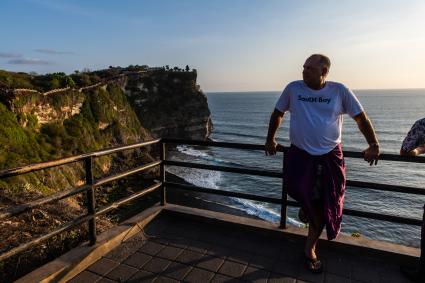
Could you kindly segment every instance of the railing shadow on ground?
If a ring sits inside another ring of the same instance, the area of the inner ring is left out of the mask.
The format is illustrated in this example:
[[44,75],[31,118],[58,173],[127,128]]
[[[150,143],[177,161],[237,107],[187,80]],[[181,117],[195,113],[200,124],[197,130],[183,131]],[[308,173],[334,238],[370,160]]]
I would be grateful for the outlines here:
[[[45,204],[57,201],[82,193],[86,193],[87,214],[79,217],[70,222],[66,223],[52,231],[26,243],[10,249],[0,254],[0,262],[39,244],[44,241],[85,222],[88,222],[90,245],[94,245],[96,241],[96,217],[117,208],[122,205],[155,191],[161,190],[161,205],[166,205],[166,188],[171,187],[175,189],[212,194],[230,197],[234,197],[281,205],[280,225],[281,229],[286,229],[287,207],[292,206],[299,207],[298,203],[288,200],[287,193],[283,182],[282,171],[268,171],[249,168],[229,167],[168,160],[166,159],[167,145],[190,145],[265,151],[264,145],[222,142],[203,141],[163,138],[113,148],[75,156],[0,171],[0,180],[6,178],[77,162],[83,161],[85,165],[85,185],[59,192],[50,196],[28,203],[0,210],[0,220],[4,220]],[[260,176],[282,179],[282,198],[275,198],[245,193],[206,188],[172,182],[168,182],[165,177],[165,166],[176,166]],[[159,160],[132,169],[115,175],[95,180],[93,176],[93,158],[133,149],[144,147],[159,144]],[[107,183],[138,173],[151,169],[160,165],[160,176],[156,183],[144,189],[96,210],[95,195],[96,188]],[[424,220],[419,219],[348,209],[343,210],[344,215],[348,215],[392,222],[402,224],[421,226]],[[425,195],[425,189],[421,188],[347,180],[347,186],[418,195]],[[391,154],[382,154],[379,160],[420,163],[425,163],[425,157],[407,157]],[[361,152],[344,151],[344,158],[364,158]],[[279,146],[277,151],[285,154],[286,150],[283,146]]]

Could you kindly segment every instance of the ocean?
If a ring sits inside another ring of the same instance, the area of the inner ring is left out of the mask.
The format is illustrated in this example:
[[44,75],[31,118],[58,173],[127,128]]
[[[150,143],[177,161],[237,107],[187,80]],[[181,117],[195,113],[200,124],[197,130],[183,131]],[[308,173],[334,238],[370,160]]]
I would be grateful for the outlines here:
[[[210,137],[213,141],[238,142],[243,143],[264,144],[270,115],[281,92],[235,92],[207,93],[209,107],[211,111],[214,128]],[[398,154],[404,137],[415,121],[425,116],[425,89],[413,89],[411,90],[359,90],[355,92],[373,123],[380,142],[382,152]],[[281,197],[281,179],[176,167],[169,167],[168,170],[195,185],[211,188],[250,193],[274,197]],[[209,147],[197,147],[180,145],[173,155],[173,159],[209,164],[228,166],[240,166],[259,169],[282,171],[282,153],[275,156],[265,156],[264,152],[260,151],[229,149]],[[358,210],[375,212],[421,219],[425,202],[425,197],[414,195],[377,191],[359,188],[347,187],[345,202],[345,207]],[[388,184],[396,184],[423,188],[425,183],[425,165],[396,162],[379,161],[378,166],[371,166],[361,159],[346,158],[347,172],[347,179]],[[343,216],[342,233],[348,234],[357,233],[364,237],[418,247],[420,240],[420,227],[373,220],[357,217]],[[272,222],[279,222],[280,206],[235,198],[225,199],[215,197],[208,200],[242,210],[247,213]],[[361,151],[366,148],[367,144],[354,121],[345,114],[342,138],[344,150]],[[290,115],[285,114],[285,119],[277,133],[277,141],[285,146],[289,146],[289,125]],[[296,208],[288,208],[288,225],[304,226],[298,221]]]

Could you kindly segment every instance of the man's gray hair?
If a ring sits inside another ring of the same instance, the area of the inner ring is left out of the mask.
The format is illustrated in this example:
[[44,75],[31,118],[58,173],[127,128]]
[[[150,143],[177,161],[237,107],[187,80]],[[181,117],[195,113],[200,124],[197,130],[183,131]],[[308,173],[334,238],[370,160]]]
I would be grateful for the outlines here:
[[322,65],[327,67],[329,71],[331,65],[331,61],[330,61],[329,57],[325,56],[327,55],[319,54],[314,54],[310,56],[310,58],[313,57],[319,57],[319,61]]

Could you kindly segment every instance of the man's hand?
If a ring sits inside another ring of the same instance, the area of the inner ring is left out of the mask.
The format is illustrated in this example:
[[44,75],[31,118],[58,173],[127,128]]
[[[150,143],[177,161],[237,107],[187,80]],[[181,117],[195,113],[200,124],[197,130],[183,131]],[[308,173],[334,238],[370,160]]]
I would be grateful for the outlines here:
[[265,146],[265,154],[268,155],[275,155],[277,151],[277,143],[274,139],[270,141],[268,140],[267,139]]
[[266,142],[265,145],[265,154],[268,155],[275,155],[277,150],[277,144],[275,138],[276,132],[283,119],[284,113],[285,112],[280,112],[279,110],[275,109],[271,115],[269,123],[269,125]]
[[375,143],[375,144],[368,145],[370,146],[362,152],[364,156],[364,160],[368,162],[370,165],[371,167],[373,164],[377,165],[380,153],[379,144]]

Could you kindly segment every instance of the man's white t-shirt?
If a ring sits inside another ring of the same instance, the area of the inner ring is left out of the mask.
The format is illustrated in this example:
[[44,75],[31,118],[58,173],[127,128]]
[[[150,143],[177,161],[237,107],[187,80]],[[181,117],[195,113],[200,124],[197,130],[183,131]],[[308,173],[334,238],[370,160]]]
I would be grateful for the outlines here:
[[290,122],[290,139],[291,143],[313,155],[321,155],[330,152],[337,144],[341,143],[341,137],[343,118],[342,114],[347,114],[353,117],[363,112],[363,108],[357,98],[352,91],[340,83],[327,81],[324,87],[319,90],[314,90],[308,87],[304,81],[300,80],[289,83],[283,91],[276,104],[275,108],[281,112],[289,111],[291,113]]

